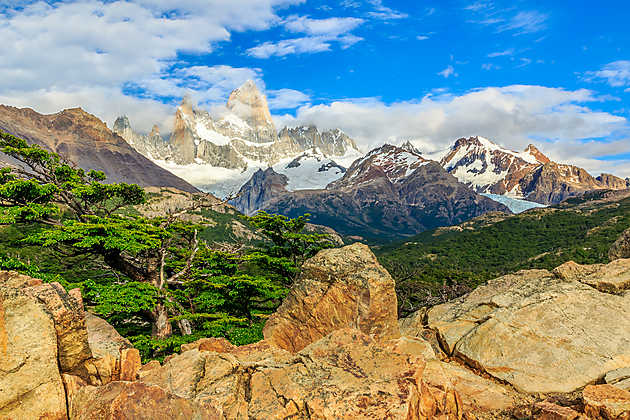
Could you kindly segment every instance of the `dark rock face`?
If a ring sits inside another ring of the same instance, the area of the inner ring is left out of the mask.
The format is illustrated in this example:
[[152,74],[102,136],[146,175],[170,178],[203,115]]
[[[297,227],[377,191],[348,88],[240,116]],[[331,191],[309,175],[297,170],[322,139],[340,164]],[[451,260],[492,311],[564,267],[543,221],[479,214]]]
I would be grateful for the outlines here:
[[387,239],[415,234],[436,227],[456,224],[491,211],[510,212],[505,206],[479,195],[449,174],[436,162],[424,160],[420,155],[391,145],[386,145],[369,153],[365,158],[357,160],[340,180],[332,183],[324,190],[303,190],[290,193],[277,190],[261,194],[254,188],[256,197],[264,196],[269,199],[262,202],[261,209],[294,217],[307,213],[311,214],[311,222],[328,226],[342,234]]
[[611,189],[618,190],[629,188],[628,181],[627,179],[623,179],[611,174],[603,173],[595,179],[602,184],[602,185]]
[[251,215],[256,211],[265,207],[265,205],[275,197],[287,192],[286,187],[288,183],[288,179],[285,175],[276,173],[271,167],[264,171],[260,169],[253,175],[247,183],[242,186],[236,198],[229,203],[247,215]]
[[[143,186],[157,186],[172,187],[189,192],[199,192],[190,184],[158,166],[132,148],[124,139],[110,131],[104,122],[79,108],[66,110],[56,114],[42,115],[30,109],[21,109],[0,105],[0,130],[22,138],[32,144],[37,144],[64,157],[82,168],[100,170],[106,173],[108,182],[122,182],[133,183]],[[0,154],[0,160],[9,160],[7,156]]]
[[585,192],[605,188],[598,180],[593,177],[584,169],[570,165],[563,165],[551,162],[539,167],[525,175],[519,182],[521,188],[526,194],[528,200],[544,204],[553,204],[561,202],[567,198],[585,193]]

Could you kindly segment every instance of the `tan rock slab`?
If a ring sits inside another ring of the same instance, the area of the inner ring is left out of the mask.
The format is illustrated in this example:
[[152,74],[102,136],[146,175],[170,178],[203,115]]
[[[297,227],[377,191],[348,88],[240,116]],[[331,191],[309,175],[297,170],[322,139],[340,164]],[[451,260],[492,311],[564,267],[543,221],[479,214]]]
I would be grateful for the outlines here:
[[590,385],[585,388],[583,392],[583,396],[585,407],[585,412],[590,418],[612,420],[626,420],[630,419],[630,392],[622,390],[611,385]]
[[626,367],[609,372],[606,374],[604,379],[607,384],[613,385],[619,388],[630,391],[630,367]]
[[332,333],[294,354],[278,349],[266,342],[240,347],[229,353],[190,350],[176,356],[159,368],[150,369],[141,379],[145,383],[158,386],[180,397],[215,404],[226,419],[320,419],[324,420],[343,419],[437,419],[444,415],[451,419],[463,419],[464,404],[449,382],[440,386],[425,384],[422,379],[425,361],[423,356],[413,354],[415,350],[428,348],[420,343],[421,339],[403,338],[386,341],[377,341],[357,329],[340,329]]
[[0,419],[66,419],[66,404],[64,387],[59,373],[57,356],[58,352],[56,332],[52,317],[47,312],[44,305],[31,296],[24,294],[22,290],[11,287],[19,284],[26,285],[29,278],[12,273],[0,272]]
[[621,294],[626,290],[630,289],[630,259],[617,259],[608,264],[584,265],[579,265],[573,262],[567,262],[553,271],[565,279],[578,281],[591,286],[603,292],[610,293]]
[[119,334],[108,322],[89,312],[85,313],[86,326],[88,334],[88,342],[94,358],[101,358],[109,355],[118,358],[122,349],[132,348],[132,346],[130,342]]
[[113,382],[100,387],[86,386],[79,389],[69,403],[70,418],[78,420],[136,420],[140,419],[163,420],[222,420],[216,409],[209,405],[193,401],[170,394],[160,387],[152,386],[139,382]]
[[563,407],[550,402],[540,402],[535,405],[540,412],[536,418],[536,420],[580,420],[585,418],[580,413],[568,407]]
[[379,264],[375,256],[366,245],[356,243],[342,248],[323,250],[304,264],[301,275],[280,307],[268,320],[263,331],[265,339],[282,348],[292,352],[296,352],[336,330],[343,328],[355,328],[371,336],[384,339],[392,338],[400,336],[397,318],[397,301],[394,281],[387,271]]
[[139,371],[142,365],[141,360],[140,354],[138,350],[134,348],[126,349],[121,351],[120,362],[120,381],[132,381],[136,380]]
[[233,350],[237,348],[224,338],[203,338],[192,343],[184,344],[181,347],[181,352],[197,349],[201,351],[213,351],[221,353],[228,352]]
[[431,309],[427,315],[428,326],[437,332],[444,349],[455,356],[526,393],[570,392],[602,378],[607,372],[630,365],[630,299],[596,290],[580,282],[563,279],[545,270],[528,270],[494,279],[463,297]]

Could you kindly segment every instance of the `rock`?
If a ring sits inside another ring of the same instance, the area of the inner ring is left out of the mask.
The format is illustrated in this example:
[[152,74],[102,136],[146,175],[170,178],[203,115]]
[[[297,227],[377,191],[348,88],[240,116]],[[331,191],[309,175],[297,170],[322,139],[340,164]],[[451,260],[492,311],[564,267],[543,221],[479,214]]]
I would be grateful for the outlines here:
[[429,360],[426,364],[422,377],[422,379],[428,386],[440,389],[447,385],[454,389],[460,397],[465,411],[469,413],[476,413],[508,410],[515,406],[516,394],[505,386],[484,378],[473,373],[468,369],[453,363],[446,363],[436,360]]
[[371,336],[384,339],[400,336],[397,318],[397,301],[394,282],[389,274],[378,262],[375,256],[365,244],[354,244],[338,249],[323,250],[304,264],[301,275],[280,307],[268,320],[263,330],[265,339],[283,349],[296,352],[336,330],[343,328],[355,328]]
[[536,404],[535,407],[540,411],[538,417],[537,415],[536,420],[576,420],[584,418],[580,413],[568,407],[563,407],[550,402],[545,401]]
[[445,304],[431,308],[427,315],[427,326],[436,331],[443,348],[448,354],[457,357],[499,379],[511,383],[517,390],[528,393],[571,392],[600,379],[610,370],[630,366],[630,298],[600,292],[580,282],[560,278],[545,270],[527,270],[493,280],[465,296]]
[[630,259],[617,259],[608,264],[580,265],[570,261],[556,268],[553,272],[561,278],[568,280],[578,281],[591,286],[603,292],[610,293],[621,294],[626,290],[630,289]]
[[197,349],[200,351],[212,351],[220,353],[230,352],[237,348],[224,338],[203,338],[192,343],[181,345],[181,352],[191,351],[189,350]]
[[609,251],[609,258],[611,261],[622,258],[630,258],[630,229],[625,230],[611,247]]
[[67,374],[63,374],[62,377],[66,395],[66,400],[71,401],[79,390],[83,387],[89,385],[80,378],[76,376]]
[[626,367],[612,371],[607,373],[604,378],[606,383],[627,391],[630,391],[630,367]]
[[610,385],[588,385],[583,392],[583,396],[585,407],[585,413],[591,418],[595,419],[618,420],[625,420],[630,419],[630,392],[622,390]]
[[46,306],[30,294],[24,292],[22,288],[42,282],[11,272],[0,272],[0,419],[66,419],[66,404],[64,388],[59,370],[57,335],[52,317],[48,312]]
[[27,293],[35,297],[44,304],[47,311],[51,316],[56,329],[59,352],[58,356],[61,371],[65,373],[75,373],[87,379],[85,371],[85,362],[93,357],[88,342],[88,337],[82,305],[82,301],[78,302],[67,293],[59,283],[49,283],[25,289]]
[[416,355],[411,341],[420,339],[397,339],[378,342],[358,330],[344,329],[337,330],[295,354],[275,348],[266,342],[240,347],[226,353],[209,352],[193,349],[176,356],[163,366],[149,370],[142,380],[145,384],[156,385],[176,395],[202,403],[213,402],[226,419],[282,419],[286,418],[349,419],[386,418],[433,419],[443,415],[454,419],[463,417],[463,402],[449,383],[425,384],[422,379],[425,362],[421,355]]
[[89,346],[94,357],[98,358],[102,358],[108,355],[118,358],[121,351],[132,347],[131,343],[123,337],[108,323],[104,320],[93,314],[86,312],[85,315]]
[[209,405],[188,400],[171,394],[156,386],[152,386],[139,382],[113,382],[100,387],[85,386],[77,390],[69,402],[69,408],[70,418],[78,420],[130,420],[141,419],[164,420],[178,419],[185,420],[191,419],[200,420],[217,420],[222,419],[215,408]]
[[142,365],[139,350],[132,348],[130,349],[125,349],[121,351],[120,362],[120,377],[119,377],[121,381],[132,381],[136,380],[139,371]]

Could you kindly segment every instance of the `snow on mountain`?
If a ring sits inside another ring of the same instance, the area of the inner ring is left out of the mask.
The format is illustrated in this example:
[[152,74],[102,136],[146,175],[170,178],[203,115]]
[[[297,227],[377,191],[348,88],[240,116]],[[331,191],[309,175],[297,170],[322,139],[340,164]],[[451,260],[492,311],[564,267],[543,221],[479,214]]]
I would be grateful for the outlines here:
[[386,144],[378,148],[374,149],[362,158],[357,160],[352,164],[343,178],[330,184],[327,188],[340,188],[353,186],[370,180],[375,177],[384,175],[392,183],[400,182],[409,176],[417,169],[431,162],[423,157],[416,151],[412,151],[388,144]]
[[[226,108],[218,115],[213,116],[206,111],[195,108],[187,97],[176,110],[174,128],[168,141],[161,141],[134,133],[125,116],[119,119],[116,132],[137,150],[162,167],[177,174],[202,190],[224,197],[236,191],[259,169],[274,168],[296,180],[288,183],[296,188],[322,188],[342,175],[343,171],[334,167],[345,168],[362,155],[354,141],[339,129],[321,132],[314,126],[289,128],[277,132],[270,114],[265,96],[260,92],[252,80],[230,93]],[[292,161],[301,156],[298,162],[291,167]],[[328,165],[327,171],[321,168]]]
[[314,148],[302,154],[289,162],[282,162],[273,166],[275,172],[281,174],[286,175],[288,179],[288,183],[286,187],[288,191],[317,189],[322,189],[332,182],[342,177],[346,171],[346,168],[336,163],[333,159],[325,158],[322,152],[318,149]]
[[502,204],[503,204],[510,209],[513,213],[518,214],[530,209],[535,208],[542,208],[547,207],[546,205],[524,200],[517,199],[503,195],[485,193],[480,194]]
[[[534,153],[535,147],[530,145],[525,152],[515,152],[500,146],[483,137],[472,137],[457,140],[440,162],[444,168],[464,183],[472,187],[478,192],[482,192],[512,195],[516,198],[522,198],[522,192],[518,188],[518,180],[524,175],[542,164]],[[541,152],[537,157],[544,157]]]

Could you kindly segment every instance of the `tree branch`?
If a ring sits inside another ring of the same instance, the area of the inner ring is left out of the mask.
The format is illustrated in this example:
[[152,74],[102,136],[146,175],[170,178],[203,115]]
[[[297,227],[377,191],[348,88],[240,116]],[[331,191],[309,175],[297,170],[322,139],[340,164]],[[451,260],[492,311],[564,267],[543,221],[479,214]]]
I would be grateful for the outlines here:
[[189,257],[186,262],[186,266],[179,272],[167,279],[166,284],[182,284],[178,280],[181,276],[185,275],[190,269],[193,261],[199,249],[199,241],[197,237],[198,232],[195,228],[193,239],[193,248],[191,253]]

